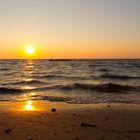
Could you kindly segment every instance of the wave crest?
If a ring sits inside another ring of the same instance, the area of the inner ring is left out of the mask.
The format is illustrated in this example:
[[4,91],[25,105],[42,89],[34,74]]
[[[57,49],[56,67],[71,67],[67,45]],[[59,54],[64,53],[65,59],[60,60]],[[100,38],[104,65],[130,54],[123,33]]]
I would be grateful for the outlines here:
[[129,76],[125,75],[117,75],[109,74],[105,74],[100,76],[102,78],[115,79],[127,80],[130,79],[140,79],[140,77]]
[[120,93],[124,92],[122,93],[127,93],[131,91],[138,91],[136,90],[140,91],[140,89],[137,87],[135,87],[127,85],[123,85],[115,84],[111,83],[105,84],[96,85],[88,84],[75,83],[71,85],[66,85],[59,88],[59,89],[64,90],[75,90],[73,89],[78,90],[82,90],[93,91],[107,93]]

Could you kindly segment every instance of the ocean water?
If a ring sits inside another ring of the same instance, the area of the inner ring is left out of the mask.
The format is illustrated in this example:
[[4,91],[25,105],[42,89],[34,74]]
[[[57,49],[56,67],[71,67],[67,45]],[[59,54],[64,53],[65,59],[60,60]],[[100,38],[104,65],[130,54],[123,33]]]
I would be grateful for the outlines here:
[[0,60],[0,101],[15,101],[38,100],[44,100],[52,102],[62,102],[78,104],[83,104],[106,103],[112,102],[131,103],[135,103],[140,104],[140,60]]

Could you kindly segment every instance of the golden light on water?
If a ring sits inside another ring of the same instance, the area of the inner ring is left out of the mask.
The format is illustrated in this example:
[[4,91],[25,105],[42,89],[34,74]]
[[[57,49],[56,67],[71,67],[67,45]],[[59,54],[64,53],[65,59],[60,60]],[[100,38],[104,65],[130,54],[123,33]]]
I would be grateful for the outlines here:
[[33,105],[31,100],[30,100],[28,101],[27,101],[25,106],[24,109],[24,110],[29,111],[34,111],[35,109],[35,107]]
[[26,89],[24,90],[30,89],[34,89],[34,87],[27,86],[23,86],[22,89]]

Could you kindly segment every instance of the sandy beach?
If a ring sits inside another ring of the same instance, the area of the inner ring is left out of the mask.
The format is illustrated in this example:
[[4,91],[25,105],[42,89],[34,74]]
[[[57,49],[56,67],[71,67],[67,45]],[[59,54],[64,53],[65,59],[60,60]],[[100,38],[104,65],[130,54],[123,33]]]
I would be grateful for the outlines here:
[[140,140],[140,0],[0,0],[0,140]]
[[[34,102],[1,102],[0,105],[1,112],[0,113],[0,139],[3,140],[66,140],[64,139],[71,140],[139,140],[140,136],[140,105],[124,104],[100,104],[84,105],[60,103],[53,103],[41,101],[36,101]],[[55,110],[52,113],[52,108]]]

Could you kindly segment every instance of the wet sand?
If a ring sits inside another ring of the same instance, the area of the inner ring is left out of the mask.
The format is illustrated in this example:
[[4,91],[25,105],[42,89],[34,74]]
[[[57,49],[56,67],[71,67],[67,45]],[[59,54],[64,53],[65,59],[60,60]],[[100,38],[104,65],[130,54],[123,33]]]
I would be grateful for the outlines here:
[[[37,101],[33,102],[14,103],[6,102],[0,102],[0,140],[140,140],[140,105],[122,104],[105,104],[83,105],[74,105],[62,103],[56,103],[42,102]],[[52,111],[52,107],[54,108],[53,113]]]

